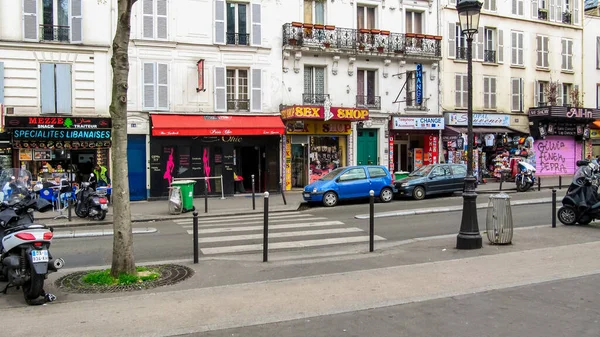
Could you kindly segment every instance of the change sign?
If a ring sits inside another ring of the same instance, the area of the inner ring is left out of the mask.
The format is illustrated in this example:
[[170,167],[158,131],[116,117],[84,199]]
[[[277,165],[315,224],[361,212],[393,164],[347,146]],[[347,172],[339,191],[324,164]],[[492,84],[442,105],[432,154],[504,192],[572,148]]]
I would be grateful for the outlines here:
[[415,86],[416,92],[415,96],[416,103],[417,105],[421,105],[423,100],[423,91],[422,74],[423,76],[422,68],[422,64],[417,64],[416,67]]

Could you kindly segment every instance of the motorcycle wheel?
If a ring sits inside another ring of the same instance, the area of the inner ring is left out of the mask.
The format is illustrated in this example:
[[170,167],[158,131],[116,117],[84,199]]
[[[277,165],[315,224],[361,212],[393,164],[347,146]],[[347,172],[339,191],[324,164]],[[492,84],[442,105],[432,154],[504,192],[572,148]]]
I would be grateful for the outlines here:
[[102,211],[98,213],[94,218],[95,220],[100,221],[104,220],[106,217],[107,212],[106,211]]
[[531,186],[531,184],[530,183],[520,184],[517,183],[517,191],[522,192],[526,192]]
[[79,204],[75,207],[75,213],[78,217],[82,218],[86,218],[88,216],[88,212],[84,207]]
[[40,275],[33,272],[31,272],[30,280],[25,283],[22,287],[24,295],[25,300],[34,300],[43,295],[43,291],[44,279],[44,275]]
[[577,215],[574,209],[570,207],[567,207],[563,206],[558,210],[558,214],[557,215],[560,222],[568,226],[573,225],[576,223]]

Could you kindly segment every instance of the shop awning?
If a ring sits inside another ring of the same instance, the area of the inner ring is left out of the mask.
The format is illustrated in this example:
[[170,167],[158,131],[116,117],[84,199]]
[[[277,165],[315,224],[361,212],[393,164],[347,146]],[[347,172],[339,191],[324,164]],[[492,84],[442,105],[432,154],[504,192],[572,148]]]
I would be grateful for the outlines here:
[[[511,133],[524,134],[524,132],[508,127],[473,127],[473,133],[490,133],[494,134],[507,133]],[[445,130],[446,129],[452,132],[457,133],[467,133],[469,128],[465,127],[451,126],[446,126]]]
[[593,126],[594,129],[600,129],[600,121],[594,121],[592,126]]
[[214,115],[184,115],[156,114],[151,116],[153,136],[241,136],[264,135],[284,135],[285,129],[282,121],[279,116],[236,116]]

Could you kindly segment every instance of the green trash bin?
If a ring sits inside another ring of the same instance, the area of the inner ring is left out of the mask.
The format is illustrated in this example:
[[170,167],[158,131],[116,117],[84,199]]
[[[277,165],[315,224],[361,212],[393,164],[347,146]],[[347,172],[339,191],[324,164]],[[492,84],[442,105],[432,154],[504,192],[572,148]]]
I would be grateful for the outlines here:
[[399,172],[395,172],[394,175],[396,181],[408,177],[408,175],[411,173],[404,171],[397,171]]
[[183,212],[188,212],[194,210],[193,199],[194,186],[197,181],[191,180],[180,180],[178,181],[173,181],[171,185],[179,187],[181,191],[182,197]]

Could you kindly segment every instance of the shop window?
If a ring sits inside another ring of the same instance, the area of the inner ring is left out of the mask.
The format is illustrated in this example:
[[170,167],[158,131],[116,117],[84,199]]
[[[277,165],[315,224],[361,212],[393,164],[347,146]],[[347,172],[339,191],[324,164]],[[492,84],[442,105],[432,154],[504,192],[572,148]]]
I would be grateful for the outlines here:
[[304,66],[304,84],[303,103],[308,104],[320,104],[324,103],[328,95],[325,94],[325,67]]
[[316,0],[304,0],[304,22],[307,23],[320,24],[324,24],[325,1]]
[[167,15],[167,0],[143,0],[143,38],[150,39],[167,39],[168,24]]
[[376,24],[375,19],[376,21],[375,7],[370,7],[359,5],[357,8],[357,29],[372,29],[376,28]]
[[496,109],[496,96],[497,96],[496,92],[497,88],[496,84],[497,80],[496,77],[485,76],[483,77],[484,83],[484,109]]
[[543,68],[549,68],[549,37],[547,36],[537,35],[536,37],[537,55],[537,59],[536,66]]
[[248,70],[244,69],[227,69],[227,111],[249,111],[249,102],[250,104],[248,89]]
[[61,63],[56,64],[50,63],[40,63],[40,70],[41,114],[52,114],[56,113],[63,114],[72,114],[72,81],[71,64]]
[[162,63],[154,63],[150,62],[143,64],[143,106],[144,110],[169,110],[169,68],[168,64]]
[[370,178],[374,178],[387,177],[387,174],[384,169],[377,167],[369,167],[368,170]]
[[227,44],[244,45],[249,45],[248,22],[248,4],[244,3],[237,3],[229,2],[226,4],[227,8],[227,25],[226,40]]
[[455,106],[458,108],[467,108],[468,90],[468,83],[467,78],[468,80],[467,74],[455,74]]
[[423,32],[423,19],[424,13],[422,12],[410,11],[406,11],[405,16],[406,21],[405,30],[406,33],[414,33],[419,34]]

